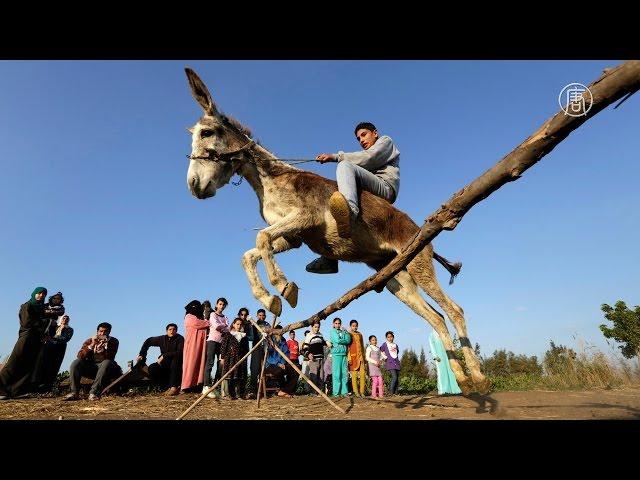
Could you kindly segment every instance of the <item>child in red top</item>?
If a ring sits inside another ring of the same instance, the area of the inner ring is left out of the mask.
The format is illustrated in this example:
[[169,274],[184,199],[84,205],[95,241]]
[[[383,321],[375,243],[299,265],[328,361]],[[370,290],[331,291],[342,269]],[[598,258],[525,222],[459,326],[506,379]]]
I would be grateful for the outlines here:
[[[287,344],[289,351],[289,359],[300,369],[300,364],[298,359],[300,351],[300,346],[297,340],[295,340],[295,331],[291,330],[289,333],[289,340],[287,340]],[[296,379],[300,378],[296,371]]]
[[289,357],[291,361],[297,365],[299,364],[298,360],[299,354],[299,343],[295,339],[295,331],[291,330],[289,333],[289,340],[287,340],[287,345],[289,349]]

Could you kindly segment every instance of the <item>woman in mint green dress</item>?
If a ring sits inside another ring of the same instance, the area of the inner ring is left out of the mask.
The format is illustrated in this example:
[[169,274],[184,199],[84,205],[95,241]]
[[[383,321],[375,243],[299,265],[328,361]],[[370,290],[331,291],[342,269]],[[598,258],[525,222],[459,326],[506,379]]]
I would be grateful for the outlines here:
[[439,395],[448,394],[460,394],[461,391],[458,385],[454,374],[450,366],[445,348],[442,341],[436,331],[433,330],[429,337],[429,342],[432,355],[436,361],[437,373],[437,387]]

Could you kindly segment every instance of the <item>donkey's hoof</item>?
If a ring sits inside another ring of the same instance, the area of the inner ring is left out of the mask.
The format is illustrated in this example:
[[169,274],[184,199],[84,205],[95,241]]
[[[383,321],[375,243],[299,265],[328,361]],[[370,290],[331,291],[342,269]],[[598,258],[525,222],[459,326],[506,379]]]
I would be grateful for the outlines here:
[[276,296],[275,295],[272,299],[268,308],[270,312],[277,316],[280,316],[282,312],[282,303],[280,297]]
[[471,380],[472,379],[467,378],[466,379],[458,383],[462,393],[462,395],[466,396],[474,392],[475,390],[474,386]]
[[491,389],[491,382],[486,378],[482,380],[482,381],[474,383],[474,390],[481,394],[481,395],[485,395],[489,393]]
[[297,306],[298,298],[298,288],[295,282],[289,282],[285,287],[282,293],[282,295],[292,308],[294,308]]

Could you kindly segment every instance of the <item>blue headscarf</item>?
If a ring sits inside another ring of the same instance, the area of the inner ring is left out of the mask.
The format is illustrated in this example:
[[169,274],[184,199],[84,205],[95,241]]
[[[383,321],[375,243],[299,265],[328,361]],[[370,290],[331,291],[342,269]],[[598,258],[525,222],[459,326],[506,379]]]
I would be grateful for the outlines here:
[[[30,303],[33,305],[44,305],[44,299],[45,298],[47,293],[47,289],[43,287],[36,287],[32,293],[31,296]],[[42,292],[46,293],[44,298],[41,301],[37,301],[35,297],[36,295],[37,294]]]

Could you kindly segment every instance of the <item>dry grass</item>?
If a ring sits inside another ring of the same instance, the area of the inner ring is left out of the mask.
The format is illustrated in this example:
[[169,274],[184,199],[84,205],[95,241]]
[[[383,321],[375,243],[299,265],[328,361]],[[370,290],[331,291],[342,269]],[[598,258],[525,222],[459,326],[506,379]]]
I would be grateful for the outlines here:
[[556,365],[553,372],[540,377],[541,387],[553,390],[576,389],[608,389],[626,386],[640,386],[640,369],[636,362],[635,366],[631,361],[613,355],[609,357],[591,345],[579,340],[579,350],[575,357],[568,357],[565,363]]

